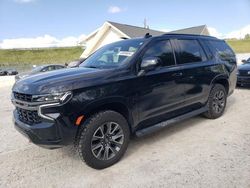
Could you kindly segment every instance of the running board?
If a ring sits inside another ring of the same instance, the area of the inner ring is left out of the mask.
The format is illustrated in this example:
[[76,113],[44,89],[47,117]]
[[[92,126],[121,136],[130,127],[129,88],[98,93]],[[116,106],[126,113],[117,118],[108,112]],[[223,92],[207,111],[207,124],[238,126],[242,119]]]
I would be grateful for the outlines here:
[[136,136],[140,137],[157,131],[174,123],[180,122],[181,121],[192,117],[198,115],[207,111],[208,110],[207,107],[203,107],[203,108],[198,109],[188,113],[182,115],[165,121],[159,123],[149,127],[136,131]]

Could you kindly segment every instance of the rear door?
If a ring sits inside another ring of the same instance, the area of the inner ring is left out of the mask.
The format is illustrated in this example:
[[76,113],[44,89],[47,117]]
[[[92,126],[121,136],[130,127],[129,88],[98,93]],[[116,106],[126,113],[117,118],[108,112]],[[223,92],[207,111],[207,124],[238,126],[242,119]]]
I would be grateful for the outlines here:
[[198,108],[206,102],[209,91],[211,80],[215,76],[211,74],[211,67],[214,64],[210,57],[206,54],[205,47],[201,45],[201,41],[197,39],[193,38],[180,38],[175,40],[176,46],[178,47],[177,58],[177,63],[182,71],[183,75],[182,81],[185,86],[185,106],[193,105],[194,107]]
[[230,95],[233,91],[236,85],[237,79],[236,73],[237,69],[237,62],[235,54],[233,51],[225,41],[221,40],[209,40],[207,42],[216,59],[217,59],[217,63],[222,64],[224,64],[229,74],[229,85],[230,85],[229,89],[229,93]]

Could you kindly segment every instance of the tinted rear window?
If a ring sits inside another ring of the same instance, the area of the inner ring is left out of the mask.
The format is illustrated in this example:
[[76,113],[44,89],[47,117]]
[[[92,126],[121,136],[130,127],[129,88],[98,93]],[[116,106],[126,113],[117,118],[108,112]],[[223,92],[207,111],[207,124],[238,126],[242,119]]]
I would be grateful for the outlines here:
[[205,61],[206,60],[206,56],[202,48],[197,40],[190,39],[186,40],[184,40],[180,39],[176,41],[178,41],[178,45],[180,49],[179,56],[179,64],[192,63]]
[[234,53],[228,45],[223,41],[209,41],[209,42],[214,49],[217,56],[222,60],[228,60],[228,58],[232,58],[236,56],[235,55]]
[[226,63],[231,70],[234,68],[237,63],[235,55],[231,48],[227,45],[225,41],[215,40],[210,40],[209,42],[212,48],[212,50],[216,58],[220,58],[222,61],[226,62]]

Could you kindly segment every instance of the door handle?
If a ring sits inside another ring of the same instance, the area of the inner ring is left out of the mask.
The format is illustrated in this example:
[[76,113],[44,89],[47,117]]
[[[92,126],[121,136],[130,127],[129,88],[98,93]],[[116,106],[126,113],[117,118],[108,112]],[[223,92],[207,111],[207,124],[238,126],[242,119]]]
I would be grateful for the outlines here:
[[180,77],[184,74],[181,72],[177,72],[179,73],[173,73],[172,76],[175,77]]

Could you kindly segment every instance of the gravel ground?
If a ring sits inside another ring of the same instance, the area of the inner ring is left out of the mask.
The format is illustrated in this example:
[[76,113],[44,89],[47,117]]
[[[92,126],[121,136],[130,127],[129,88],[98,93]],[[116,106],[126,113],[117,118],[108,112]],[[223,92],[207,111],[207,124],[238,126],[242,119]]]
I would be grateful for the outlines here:
[[12,113],[13,107],[10,101],[11,84],[13,83],[13,77],[2,77],[0,80],[0,101],[1,99],[0,111],[0,187],[106,187],[188,187],[192,188],[199,187],[250,187],[250,126],[249,122],[250,118],[250,89],[236,89],[234,94],[228,100],[228,105],[225,114],[220,118],[216,120],[209,120],[198,116],[177,124],[164,130],[146,137],[140,138],[135,138],[131,141],[127,152],[121,161],[112,167],[102,170],[94,170],[82,163],[78,156],[74,151],[72,147],[67,147],[55,150],[47,150],[34,145],[14,129],[12,122]]

